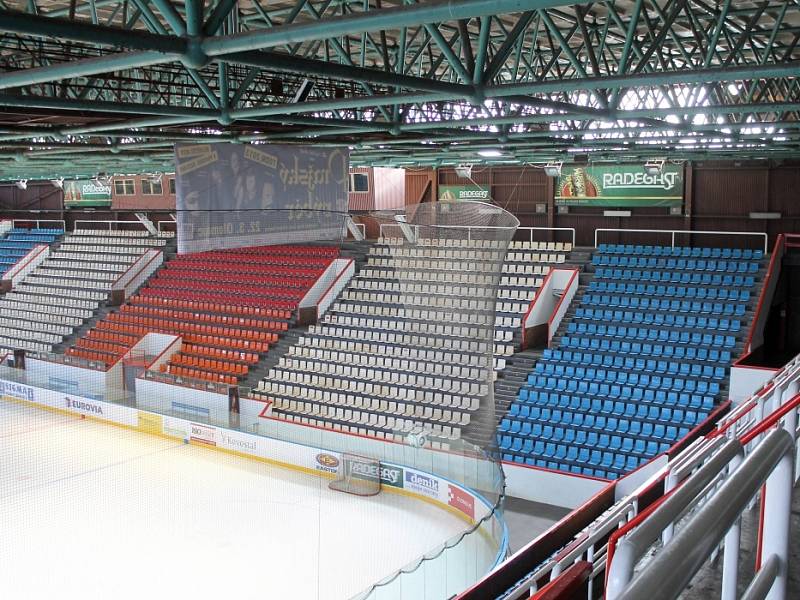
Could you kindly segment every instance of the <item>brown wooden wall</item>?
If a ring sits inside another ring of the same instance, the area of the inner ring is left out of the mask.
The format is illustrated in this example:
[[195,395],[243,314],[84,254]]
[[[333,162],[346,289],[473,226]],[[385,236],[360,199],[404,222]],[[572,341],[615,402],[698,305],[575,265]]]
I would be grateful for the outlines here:
[[[554,205],[554,181],[546,176],[541,168],[531,166],[513,167],[473,167],[472,176],[474,182],[489,189],[494,202],[518,216],[522,226],[557,227],[575,227],[578,245],[594,245],[594,230],[600,228],[751,231],[768,233],[772,244],[776,235],[782,232],[800,232],[800,163],[770,164],[763,160],[756,163],[711,162],[687,164],[685,168],[685,199],[683,216],[670,215],[667,208],[633,208],[631,217],[604,217],[602,208],[570,206],[567,213],[560,213]],[[458,177],[452,168],[407,171],[406,179],[406,204],[416,202],[426,182],[431,181],[432,192],[424,201],[438,198],[438,185],[463,185],[470,181]],[[625,235],[603,234],[599,241],[652,242],[660,238],[646,233]],[[731,243],[729,239],[697,234],[690,238],[678,236],[677,243],[720,245]],[[749,218],[749,212],[782,212],[781,220],[755,220]],[[740,243],[756,247],[758,243],[756,238],[741,238]],[[546,210],[544,214],[537,212],[537,205],[544,204]],[[662,240],[668,244],[671,237],[664,235]],[[557,234],[556,240],[566,239]],[[534,239],[548,239],[545,235]]]
[[175,178],[175,174],[164,174],[161,179],[162,189],[162,194],[144,194],[142,181],[149,176],[136,175],[132,176],[115,176],[114,180],[134,180],[134,194],[117,194],[115,186],[112,182],[112,210],[176,211],[176,194],[170,192],[170,181]]
[[368,167],[362,168],[351,168],[349,173],[366,174],[368,178],[368,192],[348,192],[348,202],[350,211],[370,211],[375,209],[375,201],[374,178],[373,169]]

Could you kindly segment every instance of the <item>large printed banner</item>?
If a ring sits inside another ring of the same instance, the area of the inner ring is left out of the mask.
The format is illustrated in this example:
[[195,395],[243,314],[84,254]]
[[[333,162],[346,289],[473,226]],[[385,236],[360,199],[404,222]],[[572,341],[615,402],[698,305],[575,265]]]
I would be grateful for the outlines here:
[[111,205],[112,199],[112,190],[110,184],[106,185],[94,180],[69,180],[64,182],[64,202],[65,208],[100,207],[107,207]]
[[447,202],[450,201],[490,201],[489,189],[483,189],[473,183],[472,185],[440,185],[438,189],[439,201]]
[[684,192],[683,177],[683,165],[665,164],[661,173],[654,176],[645,173],[643,164],[629,164],[627,165],[602,165],[583,167],[563,167],[561,176],[557,184],[555,199],[555,204],[571,206],[627,207],[660,206],[669,207],[682,205]]
[[349,154],[347,149],[293,145],[199,144],[192,145],[179,144],[175,146],[176,168],[176,202],[178,214],[178,249],[180,253],[258,245],[340,239],[344,233],[348,202],[348,184]]

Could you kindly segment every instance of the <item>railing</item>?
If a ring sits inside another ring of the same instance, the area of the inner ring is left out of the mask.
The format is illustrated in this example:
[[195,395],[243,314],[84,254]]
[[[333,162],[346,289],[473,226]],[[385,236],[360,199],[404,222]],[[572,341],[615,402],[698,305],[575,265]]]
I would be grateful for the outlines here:
[[146,252],[142,255],[112,284],[111,289],[112,296],[116,294],[122,296],[122,300],[129,298],[132,293],[163,264],[163,251],[152,249]]
[[550,560],[546,562],[518,583],[504,596],[504,600],[515,600],[528,597],[531,592],[539,591],[539,582],[553,582],[574,563],[586,561],[593,566],[588,576],[590,593],[587,600],[591,600],[591,582],[600,572],[593,564],[604,562],[607,549],[606,540],[611,533],[630,521],[638,514],[638,498],[636,492],[617,503],[602,515],[577,537],[576,541]]
[[158,371],[145,370],[139,377],[145,379],[168,384],[200,390],[214,393],[227,395],[231,386],[215,382],[175,375]]
[[66,226],[64,220],[46,220],[24,219],[16,219],[12,221],[12,225],[15,229],[18,223],[35,223],[37,229],[41,228],[41,224],[49,223],[52,224],[59,224],[61,231],[66,231]]
[[748,399],[741,403],[728,414],[718,421],[715,432],[711,435],[720,435],[732,428],[736,429],[737,434],[742,434],[764,418],[764,415],[778,407],[792,395],[800,391],[800,353],[774,375],[765,385]]
[[49,246],[42,244],[37,245],[2,275],[2,280],[10,280],[12,286],[24,279],[26,275],[41,264],[49,255]]
[[[664,597],[676,597],[706,559],[724,538],[722,600],[737,598],[739,537],[738,519],[765,483],[766,490],[761,497],[762,524],[759,531],[760,556],[767,556],[750,587],[765,592],[760,597],[784,598],[787,550],[784,542],[788,534],[791,490],[800,470],[797,423],[800,404],[800,354],[758,392],[718,422],[716,430],[693,443],[670,464],[665,478],[664,495],[652,514],[644,514],[613,536],[608,569],[607,598],[644,599],[645,585],[658,581],[669,591]],[[653,543],[660,538],[664,547],[633,581],[635,565]],[[676,523],[688,512],[694,510],[694,515],[675,533]],[[767,432],[782,421],[784,431]],[[775,442],[781,435],[788,441]]]
[[[112,232],[115,225],[134,225],[146,231],[148,231],[141,222],[137,220],[132,222],[131,220],[125,221],[101,220],[75,220],[73,228],[73,232],[77,232],[81,228],[90,230],[95,229],[100,229],[99,225],[103,225],[102,229],[106,229],[106,225],[108,230]],[[85,227],[81,227],[82,224],[89,224]]]
[[599,247],[598,240],[600,233],[650,233],[671,234],[671,247],[675,248],[675,234],[700,235],[742,236],[753,236],[763,238],[763,252],[766,254],[768,250],[768,234],[759,232],[717,231],[689,230],[642,229],[608,228],[600,228],[595,230],[594,243],[595,248]]
[[785,246],[788,248],[800,248],[800,234],[788,233],[782,234],[785,239]]
[[98,371],[107,371],[108,367],[104,363],[90,360],[66,354],[60,354],[44,352],[26,352],[26,356],[32,359],[61,364]]
[[752,351],[752,342],[757,331],[763,337],[763,332],[769,313],[769,309],[764,310],[764,304],[767,299],[771,299],[777,286],[780,277],[781,267],[785,244],[785,238],[783,234],[779,234],[776,240],[770,260],[768,268],[758,301],[756,310],[745,345],[742,352],[742,357]]
[[[794,463],[793,452],[797,437],[796,409],[800,401],[799,394],[793,403],[794,414],[788,410],[785,426],[774,430],[742,461],[749,438],[727,440],[715,454],[618,545],[611,563],[605,597],[609,600],[647,600],[656,589],[662,597],[678,597],[695,574],[724,539],[722,600],[737,598],[739,538],[740,534],[738,522],[753,497],[765,486],[761,498],[763,509],[763,551],[767,558],[759,565],[745,597],[785,599],[788,576],[789,536]],[[722,480],[726,480],[667,544],[633,579],[636,563],[669,525],[675,522],[713,486]],[[753,595],[757,588],[764,595]],[[764,422],[771,428],[775,422]]]
[[[552,227],[518,227],[516,232],[524,231],[528,231],[530,241],[534,242],[534,231],[563,232],[570,232],[572,248],[575,248],[576,238],[576,231],[574,228]],[[447,229],[465,229],[467,232],[467,240],[473,240],[472,230],[481,230],[508,229],[505,227],[479,226],[461,226],[449,225]],[[395,228],[402,229],[403,225],[414,228],[417,236],[419,235],[419,225],[392,223],[381,223],[379,229],[379,234],[380,238],[384,237],[384,230],[390,228]],[[483,238],[474,238],[478,240]]]
[[[159,236],[162,236],[168,233],[176,233],[177,229],[177,222],[173,220],[174,221],[157,221],[157,228]],[[164,230],[164,226],[168,226],[172,228],[168,230]]]
[[518,227],[516,231],[530,231],[529,241],[534,242],[534,231],[539,231],[558,232],[562,231],[571,233],[571,245],[574,250],[576,243],[576,232],[575,228],[559,227]]

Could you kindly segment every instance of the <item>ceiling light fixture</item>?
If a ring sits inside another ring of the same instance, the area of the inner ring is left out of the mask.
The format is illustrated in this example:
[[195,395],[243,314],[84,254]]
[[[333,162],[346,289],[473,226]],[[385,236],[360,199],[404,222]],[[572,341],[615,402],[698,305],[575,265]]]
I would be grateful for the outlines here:
[[544,170],[546,175],[550,177],[560,177],[561,173],[562,166],[563,162],[550,162],[545,165]]
[[471,174],[472,164],[463,164],[455,167],[455,172],[458,177],[463,178],[471,178]]
[[652,160],[645,163],[644,168],[645,173],[652,176],[658,175],[662,173],[664,166],[665,160]]

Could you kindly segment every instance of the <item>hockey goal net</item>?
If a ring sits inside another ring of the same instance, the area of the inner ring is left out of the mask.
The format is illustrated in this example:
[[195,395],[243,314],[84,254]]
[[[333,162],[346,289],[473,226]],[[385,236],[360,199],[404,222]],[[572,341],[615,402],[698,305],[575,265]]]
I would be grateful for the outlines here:
[[381,480],[380,476],[381,468],[380,463],[377,459],[351,454],[343,454],[336,478],[329,483],[331,489],[361,496],[370,496],[377,495],[381,489]]

